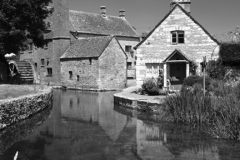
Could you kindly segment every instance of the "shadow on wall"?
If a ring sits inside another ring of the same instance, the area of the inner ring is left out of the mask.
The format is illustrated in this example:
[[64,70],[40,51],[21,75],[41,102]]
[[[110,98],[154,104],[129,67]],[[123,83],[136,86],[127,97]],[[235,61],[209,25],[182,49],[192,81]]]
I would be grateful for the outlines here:
[[7,83],[9,80],[9,66],[7,61],[3,54],[0,54],[0,84]]

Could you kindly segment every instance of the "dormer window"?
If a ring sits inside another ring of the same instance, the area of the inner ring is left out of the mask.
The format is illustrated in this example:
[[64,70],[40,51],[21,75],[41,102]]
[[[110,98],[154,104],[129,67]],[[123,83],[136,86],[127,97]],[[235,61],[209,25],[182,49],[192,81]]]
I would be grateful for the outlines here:
[[184,31],[171,31],[172,39],[172,44],[184,44]]

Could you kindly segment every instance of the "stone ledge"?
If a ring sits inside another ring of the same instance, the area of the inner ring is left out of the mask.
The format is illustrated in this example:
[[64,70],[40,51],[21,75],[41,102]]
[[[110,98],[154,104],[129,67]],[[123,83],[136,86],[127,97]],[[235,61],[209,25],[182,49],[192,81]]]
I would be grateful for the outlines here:
[[150,96],[138,95],[134,93],[132,93],[134,88],[126,89],[123,92],[114,94],[114,104],[131,109],[136,110],[143,111],[152,112],[157,114],[158,110],[156,109],[162,106],[163,99],[167,96]]
[[14,98],[0,100],[0,130],[5,128],[10,125],[19,121],[27,118],[31,115],[40,111],[44,109],[52,104],[52,95],[53,97],[52,88],[50,87],[45,87],[41,89],[41,86],[38,93],[26,95]]

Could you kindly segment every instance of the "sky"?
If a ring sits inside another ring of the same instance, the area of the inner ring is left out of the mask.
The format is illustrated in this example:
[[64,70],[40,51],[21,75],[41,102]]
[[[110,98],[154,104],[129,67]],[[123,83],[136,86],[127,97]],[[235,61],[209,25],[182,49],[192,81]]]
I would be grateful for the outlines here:
[[[69,9],[74,10],[89,12],[94,13],[100,13],[100,6],[106,6],[107,15],[119,16],[119,9],[124,9],[126,12],[126,18],[130,24],[136,28],[139,34],[144,31],[148,31],[154,28],[164,17],[170,10],[170,0],[69,0]],[[232,30],[234,30],[236,26],[240,26],[240,9],[239,11],[240,4],[240,0],[191,0],[191,13],[192,17],[202,25],[210,34],[223,33]]]

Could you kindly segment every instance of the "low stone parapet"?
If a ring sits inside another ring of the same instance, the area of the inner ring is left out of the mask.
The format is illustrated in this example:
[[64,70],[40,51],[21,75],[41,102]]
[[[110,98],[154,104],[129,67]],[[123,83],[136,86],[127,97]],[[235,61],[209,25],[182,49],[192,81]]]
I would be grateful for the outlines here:
[[167,96],[152,96],[138,95],[134,93],[133,94],[131,89],[129,93],[129,90],[122,91],[124,92],[114,94],[114,104],[120,106],[125,107],[131,109],[138,110],[146,112],[152,112],[157,114],[159,111],[159,107],[163,106],[162,105],[163,99]]
[[16,98],[6,99],[0,100],[0,130],[3,129],[8,126],[19,121],[27,118],[31,115],[38,112],[51,105],[52,103],[52,95],[53,97],[52,88],[50,87],[46,87],[42,88],[38,85],[38,93],[21,96]]

